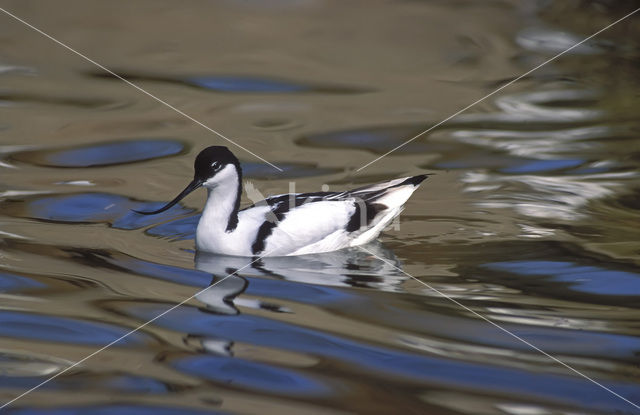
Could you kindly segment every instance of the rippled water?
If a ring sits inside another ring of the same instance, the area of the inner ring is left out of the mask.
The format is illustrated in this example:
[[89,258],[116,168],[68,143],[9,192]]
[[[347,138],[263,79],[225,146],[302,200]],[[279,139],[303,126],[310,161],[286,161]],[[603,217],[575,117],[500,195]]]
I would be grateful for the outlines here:
[[[5,403],[212,284],[216,285],[3,409],[10,414],[399,413],[527,415],[637,413],[637,408],[609,391],[640,405],[640,176],[640,66],[638,17],[634,16],[361,171],[360,167],[637,7],[638,2],[594,1],[379,2],[355,3],[280,0],[181,4],[147,1],[128,3],[66,1],[55,6],[29,1],[5,1],[2,6],[282,168],[282,173],[235,147],[247,178],[256,186],[243,202],[258,194],[339,189],[420,172],[436,173],[415,193],[402,217],[369,252],[358,249],[288,258],[266,258],[248,266],[248,259],[194,253],[193,240],[204,191],[159,216],[138,216],[129,209],[154,210],[170,199],[190,180],[193,157],[205,146],[225,141],[7,16],[1,14],[0,117],[0,395]],[[532,349],[534,345],[592,380]],[[531,345],[481,319],[480,314]]]

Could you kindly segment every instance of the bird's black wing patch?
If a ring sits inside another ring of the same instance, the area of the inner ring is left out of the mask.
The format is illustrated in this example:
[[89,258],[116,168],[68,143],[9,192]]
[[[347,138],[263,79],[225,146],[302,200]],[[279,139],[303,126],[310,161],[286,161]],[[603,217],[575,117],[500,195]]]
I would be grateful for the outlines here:
[[259,228],[252,246],[252,253],[255,255],[264,251],[267,238],[271,235],[274,229],[289,211],[304,204],[326,200],[330,197],[339,194],[336,192],[316,192],[312,193],[286,194],[268,198],[249,207],[249,208],[267,204],[272,211],[267,214],[267,218]]
[[416,186],[423,182],[425,179],[429,177],[429,174],[420,174],[422,175],[418,175],[407,178],[407,179],[400,183],[390,187],[397,187],[407,185],[412,185]]
[[290,209],[287,203],[281,202],[276,204],[270,204],[271,210],[267,215],[267,219],[262,223],[257,232],[256,237],[252,246],[252,253],[255,255],[263,251],[265,247],[266,238],[270,236],[277,225],[284,217]]
[[356,200],[354,203],[355,209],[346,226],[346,232],[355,232],[359,230],[364,226],[368,226],[378,213],[388,208],[389,207],[381,203],[368,203],[361,200]]

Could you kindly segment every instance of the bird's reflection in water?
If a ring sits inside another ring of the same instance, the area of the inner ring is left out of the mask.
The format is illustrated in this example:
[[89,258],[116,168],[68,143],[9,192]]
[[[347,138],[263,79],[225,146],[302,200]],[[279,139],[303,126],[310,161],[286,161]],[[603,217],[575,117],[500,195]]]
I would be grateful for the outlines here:
[[[262,300],[238,297],[246,290],[250,283],[249,278],[273,278],[298,283],[338,287],[368,288],[383,291],[401,291],[400,284],[407,278],[400,270],[401,264],[392,251],[376,241],[361,248],[357,247],[324,253],[296,256],[253,258],[221,255],[198,251],[195,256],[195,265],[198,270],[212,274],[211,288],[197,295],[196,299],[203,303],[202,311],[222,315],[240,315],[239,307],[268,310],[274,312],[292,312],[289,308]],[[224,339],[204,338],[190,338],[199,343],[205,351],[218,355],[232,355],[231,349],[232,343]]]
[[[212,274],[214,278],[213,283],[235,272],[234,276],[271,277],[293,282],[333,286],[373,288],[384,291],[396,291],[400,289],[398,285],[407,277],[400,271],[401,264],[392,251],[386,248],[379,241],[364,245],[363,249],[356,247],[325,253],[291,256],[256,258],[229,256],[200,252],[196,253],[195,264],[198,270]],[[243,290],[242,284],[238,281],[225,283],[229,280],[233,281],[232,277],[218,284]]]

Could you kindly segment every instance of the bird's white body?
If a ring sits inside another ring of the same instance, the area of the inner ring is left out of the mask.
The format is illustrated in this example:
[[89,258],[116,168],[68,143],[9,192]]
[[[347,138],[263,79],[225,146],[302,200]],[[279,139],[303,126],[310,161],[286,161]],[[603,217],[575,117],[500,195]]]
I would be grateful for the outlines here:
[[[282,256],[326,252],[364,244],[376,238],[382,231],[401,211],[404,204],[419,185],[415,184],[399,185],[410,178],[399,179],[342,193],[277,195],[237,212],[238,221],[235,229],[228,231],[227,225],[234,210],[240,178],[233,165],[228,165],[210,182],[203,183],[208,190],[208,198],[196,231],[196,248],[201,251],[240,256]],[[360,203],[364,210],[369,197],[374,197],[376,205],[385,206],[369,222],[349,232],[348,227]],[[264,238],[263,249],[255,250],[256,239],[264,236],[259,233],[265,222],[273,223],[270,233]],[[278,210],[284,211],[283,215],[273,215]],[[295,201],[303,197],[307,202]]]

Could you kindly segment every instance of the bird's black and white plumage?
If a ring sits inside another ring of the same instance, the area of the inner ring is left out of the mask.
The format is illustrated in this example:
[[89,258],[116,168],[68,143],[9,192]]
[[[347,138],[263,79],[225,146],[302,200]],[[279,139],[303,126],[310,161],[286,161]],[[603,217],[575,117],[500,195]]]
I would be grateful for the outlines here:
[[427,178],[426,174],[403,178],[341,192],[325,192],[286,194],[273,196],[240,210],[240,200],[242,189],[242,172],[239,161],[226,147],[212,146],[199,153],[194,163],[195,173],[193,181],[172,201],[157,211],[137,213],[154,214],[167,210],[191,192],[201,186],[208,189],[208,197],[196,233],[196,248],[201,251],[240,256],[277,256],[298,255],[331,251],[364,244],[376,238],[380,233],[402,210],[405,203],[423,180]]

